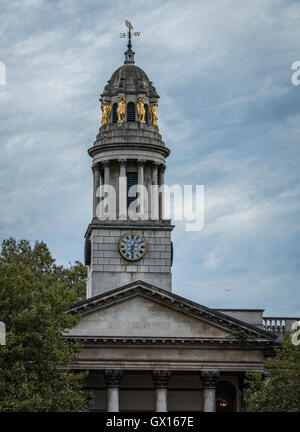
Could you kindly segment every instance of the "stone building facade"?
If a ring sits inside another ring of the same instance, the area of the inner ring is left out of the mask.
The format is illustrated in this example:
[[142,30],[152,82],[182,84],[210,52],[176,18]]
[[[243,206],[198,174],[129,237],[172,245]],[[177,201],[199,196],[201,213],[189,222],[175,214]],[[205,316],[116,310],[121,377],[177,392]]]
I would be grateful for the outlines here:
[[[87,387],[95,392],[95,411],[240,411],[243,406],[243,378],[247,371],[264,372],[264,361],[272,353],[279,331],[283,334],[293,320],[280,318],[263,320],[263,310],[216,310],[191,301],[172,293],[172,249],[171,234],[174,227],[169,220],[163,218],[164,196],[160,193],[152,193],[151,186],[163,186],[167,158],[170,152],[162,140],[157,124],[156,108],[159,96],[144,71],[135,65],[130,40],[124,64],[113,73],[101,96],[103,114],[102,123],[94,145],[87,151],[91,157],[94,182],[93,197],[93,217],[85,235],[85,263],[88,268],[87,299],[70,307],[69,313],[82,315],[79,324],[64,336],[69,341],[83,341],[83,348],[77,364],[71,365],[74,370],[90,370]],[[128,212],[128,200],[138,197],[128,194],[127,185],[143,185],[149,193],[146,198],[140,194],[143,215],[137,219],[125,217],[122,199],[126,198],[125,207]],[[107,207],[111,198],[104,189],[109,185],[116,191],[115,218],[105,218],[105,199]],[[126,179],[124,190],[120,190],[125,182],[119,180]]]

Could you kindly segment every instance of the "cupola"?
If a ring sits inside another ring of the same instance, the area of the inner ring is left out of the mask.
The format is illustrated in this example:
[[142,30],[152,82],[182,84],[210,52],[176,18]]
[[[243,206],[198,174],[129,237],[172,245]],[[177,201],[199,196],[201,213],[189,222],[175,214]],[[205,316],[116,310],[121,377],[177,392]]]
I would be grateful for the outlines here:
[[131,36],[130,28],[128,34],[129,35],[128,48],[124,54],[125,56],[124,64],[113,73],[102,93],[100,98],[102,113],[102,126],[115,123],[133,122],[144,123],[157,127],[157,109],[159,96],[155,88],[144,71],[139,67],[135,65],[134,54],[136,54],[132,51]]

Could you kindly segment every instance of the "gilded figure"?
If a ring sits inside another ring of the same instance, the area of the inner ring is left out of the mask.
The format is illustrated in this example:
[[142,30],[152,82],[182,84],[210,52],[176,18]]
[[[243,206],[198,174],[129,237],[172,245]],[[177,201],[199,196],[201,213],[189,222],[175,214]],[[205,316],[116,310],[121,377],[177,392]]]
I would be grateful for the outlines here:
[[126,106],[125,102],[125,98],[121,97],[120,96],[118,103],[117,109],[118,123],[121,123],[125,121],[125,110]]
[[107,101],[103,101],[101,105],[102,115],[101,125],[105,125],[109,123],[109,121],[111,110],[112,109],[111,104]]
[[158,106],[157,102],[155,102],[151,104],[149,108],[150,113],[151,123],[154,126],[158,126],[157,123],[158,119],[157,112],[157,106]]
[[145,119],[146,111],[144,105],[144,98],[138,98],[137,103],[138,121],[141,123],[145,123]]

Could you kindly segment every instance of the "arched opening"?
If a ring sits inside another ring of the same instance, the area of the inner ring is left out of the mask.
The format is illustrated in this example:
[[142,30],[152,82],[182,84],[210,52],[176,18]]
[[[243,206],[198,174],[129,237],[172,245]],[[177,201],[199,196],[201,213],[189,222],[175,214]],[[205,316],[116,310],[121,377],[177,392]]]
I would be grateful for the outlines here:
[[127,105],[127,122],[135,121],[136,119],[136,108],[134,103],[133,102],[129,102]]
[[118,118],[117,113],[117,108],[118,104],[116,103],[114,103],[112,107],[112,121],[113,123],[117,123]]
[[219,412],[235,412],[236,410],[236,392],[235,388],[231,383],[223,381],[219,381],[217,385],[216,394],[216,411]]
[[145,117],[145,121],[147,125],[149,122],[149,108],[148,104],[144,104],[144,107],[146,112]]

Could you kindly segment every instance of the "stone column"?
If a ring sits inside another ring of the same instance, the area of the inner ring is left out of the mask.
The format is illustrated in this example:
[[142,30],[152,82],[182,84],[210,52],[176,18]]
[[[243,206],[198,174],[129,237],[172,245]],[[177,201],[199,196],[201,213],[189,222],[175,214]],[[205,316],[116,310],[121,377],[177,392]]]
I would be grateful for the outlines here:
[[107,412],[118,412],[119,410],[119,391],[120,381],[123,374],[123,370],[114,369],[104,370],[104,378],[106,382],[107,386]]
[[[99,166],[100,186],[102,191],[101,194],[101,200],[103,200],[103,195],[104,177],[104,172],[103,165],[101,162],[99,165]],[[103,210],[101,206],[100,205],[98,210],[99,214],[98,217],[101,218],[102,218],[103,214]],[[99,200],[98,203],[100,202]]]
[[103,212],[102,216],[111,219],[111,216],[116,203],[113,203],[114,196],[113,198],[109,192],[111,192],[108,186],[110,186],[110,164],[111,164],[109,160],[106,160],[102,162],[102,164],[104,168],[104,174],[103,193],[103,197],[105,201],[108,205],[107,209],[105,204],[103,207]]
[[150,207],[151,213],[151,219],[154,220],[158,220],[159,218],[159,204],[158,175],[158,164],[154,162],[152,166],[151,181],[152,188],[151,189],[151,203]]
[[144,185],[144,168],[145,160],[141,160],[139,159],[137,163],[138,167],[138,184],[140,185]]
[[244,381],[246,373],[247,372],[239,372],[237,375],[238,387],[237,391],[236,410],[238,412],[242,411],[242,410],[244,407],[243,393]]
[[201,378],[203,386],[203,408],[204,412],[215,412],[216,410],[216,390],[217,380],[219,376],[219,371],[215,370],[209,370],[205,371],[201,371]]
[[156,390],[156,412],[167,412],[167,388],[168,382],[171,372],[170,372],[166,370],[155,370],[153,371],[152,372],[152,377]]
[[118,215],[119,219],[126,219],[127,217],[127,193],[126,172],[126,159],[119,159],[120,166],[119,181],[119,188],[118,193],[119,191],[118,202],[119,203],[118,210]]
[[[162,191],[159,195],[159,219],[163,219],[164,217],[164,213],[165,199],[164,194]],[[162,188],[160,187],[164,185],[164,177],[165,167],[164,165],[160,165],[159,174],[159,187]]]
[[97,205],[99,201],[99,197],[97,195],[97,191],[99,187],[100,183],[100,168],[98,164],[94,164],[92,168],[93,172],[93,218],[95,218],[97,217],[96,212]]
[[104,183],[105,185],[109,185],[110,183],[110,161],[108,160],[102,162],[104,167]]

